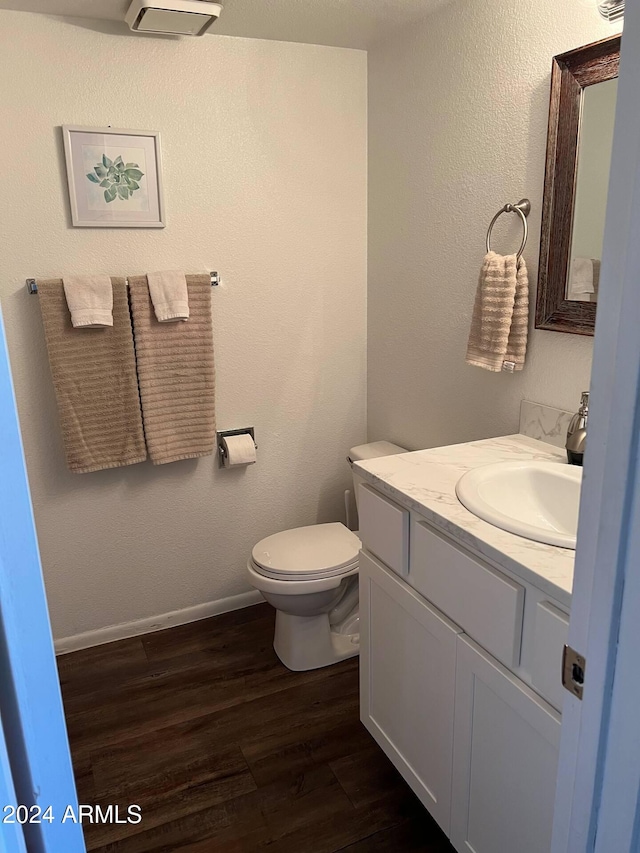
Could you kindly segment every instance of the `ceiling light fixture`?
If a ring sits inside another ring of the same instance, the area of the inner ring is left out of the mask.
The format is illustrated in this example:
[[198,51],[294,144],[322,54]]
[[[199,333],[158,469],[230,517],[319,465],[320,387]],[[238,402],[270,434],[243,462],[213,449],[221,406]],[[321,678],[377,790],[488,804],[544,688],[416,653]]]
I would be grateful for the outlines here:
[[125,21],[133,31],[150,33],[199,36],[204,34],[217,19],[222,11],[222,5],[206,0],[133,0],[125,17]]

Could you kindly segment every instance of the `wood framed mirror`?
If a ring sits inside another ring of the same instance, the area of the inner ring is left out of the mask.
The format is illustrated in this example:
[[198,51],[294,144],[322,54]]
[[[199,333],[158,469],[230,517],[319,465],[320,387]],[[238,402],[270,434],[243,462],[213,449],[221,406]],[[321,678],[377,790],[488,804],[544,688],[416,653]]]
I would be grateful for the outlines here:
[[615,36],[557,56],[553,59],[536,312],[535,328],[587,335],[594,333],[602,242],[609,176],[621,38]]

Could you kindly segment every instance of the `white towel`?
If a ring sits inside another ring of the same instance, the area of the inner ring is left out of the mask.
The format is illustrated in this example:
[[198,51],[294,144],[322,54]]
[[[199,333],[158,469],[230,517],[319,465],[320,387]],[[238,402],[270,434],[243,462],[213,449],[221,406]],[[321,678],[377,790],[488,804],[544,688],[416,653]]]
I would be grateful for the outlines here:
[[595,292],[594,281],[594,259],[588,258],[574,257],[571,262],[568,299],[572,300],[577,298],[580,301],[589,301],[584,299],[584,294],[592,294]]
[[104,275],[94,276],[72,276],[63,278],[64,291],[68,307],[71,314],[72,325],[76,328],[97,328],[113,326],[113,294],[111,277]]
[[165,271],[147,274],[148,285],[157,320],[163,322],[186,321],[189,317],[189,308],[187,284],[185,274],[177,271]]

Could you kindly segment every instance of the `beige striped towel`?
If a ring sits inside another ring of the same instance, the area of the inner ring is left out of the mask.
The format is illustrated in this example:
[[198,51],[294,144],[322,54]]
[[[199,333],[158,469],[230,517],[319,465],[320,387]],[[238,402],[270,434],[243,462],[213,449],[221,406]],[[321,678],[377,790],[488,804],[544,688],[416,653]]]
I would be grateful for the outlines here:
[[147,456],[144,440],[131,325],[125,279],[112,277],[113,297],[113,326],[89,329],[73,328],[61,279],[37,280],[40,306],[68,467],[73,472],[84,473],[143,462]]
[[129,277],[130,297],[134,329],[138,375],[146,440],[150,458],[155,465],[212,454],[215,444],[215,379],[212,332],[210,275],[187,275],[188,297],[190,312],[189,322],[180,323],[159,323],[155,316],[146,276]]
[[466,356],[466,363],[496,372],[504,370],[511,372],[522,370],[525,361],[528,331],[529,294],[527,269],[523,257],[518,261],[516,255],[502,256],[490,251],[484,259],[477,290]]

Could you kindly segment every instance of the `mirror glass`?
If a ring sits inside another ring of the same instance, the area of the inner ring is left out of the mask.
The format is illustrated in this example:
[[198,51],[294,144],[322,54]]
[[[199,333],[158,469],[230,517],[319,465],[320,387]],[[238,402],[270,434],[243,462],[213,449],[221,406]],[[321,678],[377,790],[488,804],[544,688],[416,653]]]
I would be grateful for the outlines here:
[[567,273],[566,299],[570,301],[587,302],[597,302],[599,279],[612,149],[618,79],[614,78],[588,86],[583,90],[577,158],[576,189],[569,264]]

